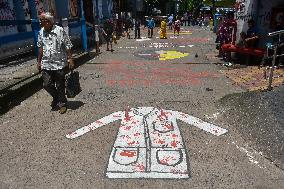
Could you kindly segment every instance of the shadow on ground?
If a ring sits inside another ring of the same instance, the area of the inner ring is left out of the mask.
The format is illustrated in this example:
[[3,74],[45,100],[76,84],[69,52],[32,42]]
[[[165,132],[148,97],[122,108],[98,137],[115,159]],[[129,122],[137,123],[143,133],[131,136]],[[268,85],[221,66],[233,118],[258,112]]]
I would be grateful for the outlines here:
[[284,146],[284,99],[284,85],[271,91],[265,92],[249,92],[237,94],[229,95],[221,99],[218,104],[219,108],[225,108],[226,112],[224,113],[224,117],[229,124],[237,129],[242,135],[248,144],[255,148],[256,151],[262,152],[265,157],[270,160],[276,165],[280,168],[284,170],[284,154],[283,150]]

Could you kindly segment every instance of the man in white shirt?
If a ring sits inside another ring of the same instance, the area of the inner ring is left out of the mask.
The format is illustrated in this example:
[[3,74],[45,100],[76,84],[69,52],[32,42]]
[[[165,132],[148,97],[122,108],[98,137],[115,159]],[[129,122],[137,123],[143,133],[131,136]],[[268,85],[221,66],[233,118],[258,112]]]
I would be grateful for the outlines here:
[[46,91],[52,96],[53,100],[51,104],[52,110],[56,110],[59,108],[61,115],[67,111],[66,104],[67,100],[65,94],[65,75],[68,67],[73,70],[74,64],[72,57],[72,51],[71,53],[72,44],[68,36],[62,27],[58,26],[54,24],[54,18],[52,14],[47,12],[40,15],[41,30],[39,32],[37,45],[39,49],[38,60],[38,67],[39,71],[42,71],[43,82],[43,86]]

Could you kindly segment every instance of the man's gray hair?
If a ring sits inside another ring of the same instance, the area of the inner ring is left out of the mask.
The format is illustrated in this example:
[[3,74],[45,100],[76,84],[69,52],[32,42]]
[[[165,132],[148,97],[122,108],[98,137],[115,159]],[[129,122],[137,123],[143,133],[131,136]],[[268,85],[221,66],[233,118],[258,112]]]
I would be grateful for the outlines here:
[[48,20],[52,23],[54,23],[54,16],[49,12],[43,12],[40,16],[40,18],[44,18]]

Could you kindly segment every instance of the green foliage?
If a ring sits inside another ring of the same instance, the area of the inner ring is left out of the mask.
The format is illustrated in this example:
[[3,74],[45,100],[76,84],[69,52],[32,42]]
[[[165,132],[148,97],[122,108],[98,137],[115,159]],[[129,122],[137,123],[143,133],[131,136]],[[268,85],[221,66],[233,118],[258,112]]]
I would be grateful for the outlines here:
[[[223,0],[221,1],[215,1],[215,6],[218,7],[233,7],[236,1],[237,0]],[[207,6],[212,6],[212,0],[203,0],[203,4]]]

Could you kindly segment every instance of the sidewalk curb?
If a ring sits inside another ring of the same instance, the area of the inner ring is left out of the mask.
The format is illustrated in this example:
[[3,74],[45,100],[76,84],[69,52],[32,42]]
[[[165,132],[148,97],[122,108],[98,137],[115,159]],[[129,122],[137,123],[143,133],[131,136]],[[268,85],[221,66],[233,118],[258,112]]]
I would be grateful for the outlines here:
[[[12,108],[18,105],[23,101],[34,94],[35,93],[42,89],[42,78],[40,73],[38,73],[31,76],[29,76],[25,78],[18,82],[8,86],[3,89],[0,90],[0,115],[1,115],[7,112]],[[80,54],[79,54],[74,57],[74,62],[77,68],[92,58],[88,52],[84,52]]]

